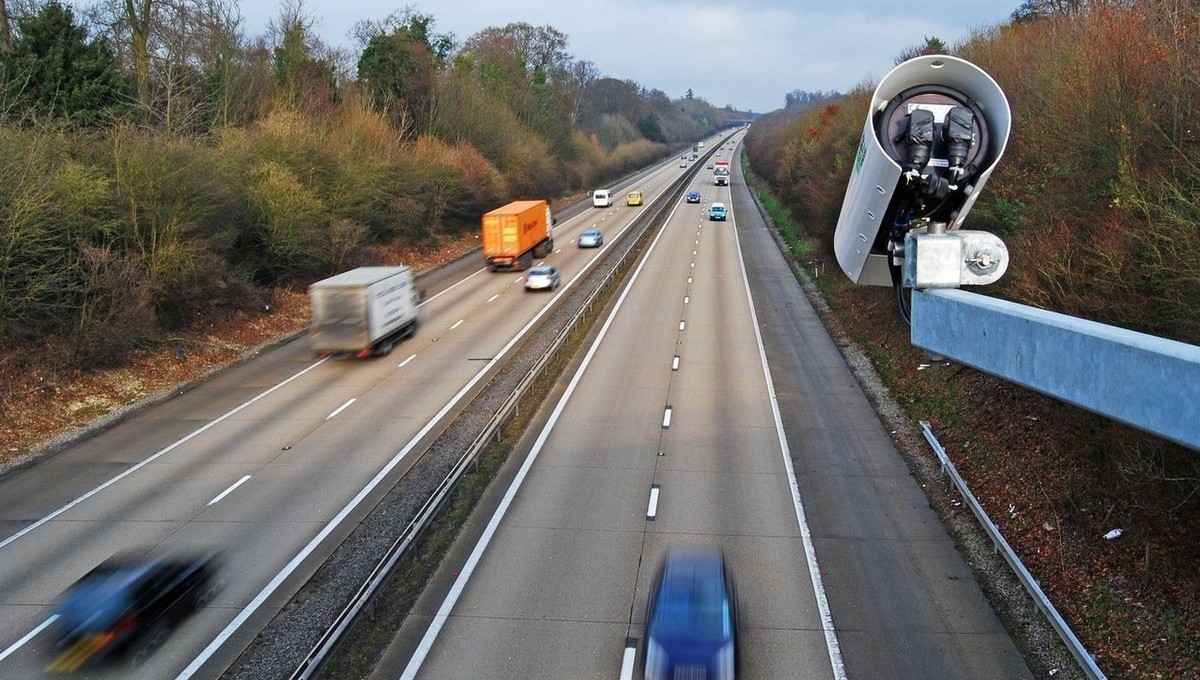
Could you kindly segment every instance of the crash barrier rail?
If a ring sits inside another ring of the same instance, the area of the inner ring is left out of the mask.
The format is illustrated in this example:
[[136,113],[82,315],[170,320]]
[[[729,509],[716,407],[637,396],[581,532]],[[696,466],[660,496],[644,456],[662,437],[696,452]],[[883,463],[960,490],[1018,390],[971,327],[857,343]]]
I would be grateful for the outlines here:
[[[697,162],[673,182],[654,205],[634,219],[630,238],[622,239],[623,250],[604,259],[608,267],[578,309],[555,338],[548,349],[529,370],[487,423],[471,445],[466,449],[405,529],[387,551],[371,573],[314,647],[291,675],[289,680],[308,680],[314,676],[411,546],[417,541],[441,509],[466,471],[474,466],[492,438],[500,439],[503,426],[517,410],[520,402],[534,382],[542,376],[552,358],[584,319],[604,289],[619,275],[624,275],[629,258],[640,255],[640,245],[646,233],[662,222],[666,213],[675,206],[684,189],[697,174],[701,163]],[[724,143],[726,136],[716,146]]]
[[972,493],[932,431],[928,421],[919,421],[925,438],[939,459],[942,473],[947,475],[977,519],[993,542],[994,551],[1000,552],[1038,607],[1078,662],[1081,668],[1090,680],[1107,680],[1092,656],[1084,647],[990,518]]

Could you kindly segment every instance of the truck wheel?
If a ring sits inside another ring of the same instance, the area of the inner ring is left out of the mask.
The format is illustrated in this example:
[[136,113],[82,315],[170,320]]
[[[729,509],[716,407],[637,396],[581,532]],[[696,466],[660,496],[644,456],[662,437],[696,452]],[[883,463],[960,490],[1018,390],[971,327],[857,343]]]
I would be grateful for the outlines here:
[[519,262],[519,270],[523,271],[528,269],[532,266],[533,262],[533,252],[526,252],[520,257]]

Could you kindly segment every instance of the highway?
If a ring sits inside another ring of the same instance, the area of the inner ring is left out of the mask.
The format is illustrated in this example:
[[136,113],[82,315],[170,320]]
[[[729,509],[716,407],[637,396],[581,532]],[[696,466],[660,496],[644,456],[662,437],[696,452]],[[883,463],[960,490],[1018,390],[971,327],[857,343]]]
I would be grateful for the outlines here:
[[[561,389],[526,435],[502,481],[479,509],[393,642],[374,678],[639,678],[647,584],[671,543],[719,544],[730,558],[741,598],[742,674],[746,678],[1025,678],[1032,677],[800,289],[748,197],[735,163],[732,187],[716,187],[703,169],[693,184],[704,196],[701,205],[680,202]],[[229,584],[215,602],[181,627],[142,668],[87,668],[86,677],[216,677],[227,667],[475,391],[557,296],[524,293],[517,273],[491,273],[471,267],[421,279],[429,287],[420,331],[384,358],[369,361],[315,360],[303,339],[281,346],[0,481],[0,677],[37,678],[56,652],[45,624],[59,592],[114,552],[141,547],[223,549]],[[574,246],[580,230],[597,225],[611,244],[640,209],[623,206],[622,191],[613,209],[589,210],[558,224],[550,263],[562,270],[566,288],[596,254]],[[637,183],[651,201],[684,170],[671,158]],[[713,200],[732,207],[729,222],[708,222],[704,213]]]
[[[698,542],[719,545],[731,561],[740,593],[742,678],[1026,678],[1032,676],[917,486],[772,241],[736,172],[732,187],[711,187],[711,173],[701,172],[694,185],[705,197],[701,206],[680,203],[541,427],[527,433],[523,461],[509,485],[476,519],[398,634],[374,678],[638,678],[644,653],[643,622],[649,583],[669,544]],[[706,221],[705,207],[718,200],[734,207],[729,223]]]
[[[487,273],[478,263],[467,267],[462,276],[427,292],[420,331],[385,357],[368,361],[315,359],[304,339],[282,346],[0,480],[0,677],[37,678],[58,652],[47,626],[55,600],[76,579],[114,553],[129,551],[223,550],[228,585],[215,602],[176,630],[164,648],[135,670],[112,666],[84,667],[101,678],[216,677],[254,637],[362,516],[411,463],[557,296],[524,293],[519,272]],[[562,271],[565,286],[596,257],[597,251],[576,249],[574,239],[582,229],[595,226],[615,241],[639,210],[620,201],[608,209],[589,210],[555,227],[556,252],[546,259]],[[636,180],[651,200],[683,171],[673,158]]]

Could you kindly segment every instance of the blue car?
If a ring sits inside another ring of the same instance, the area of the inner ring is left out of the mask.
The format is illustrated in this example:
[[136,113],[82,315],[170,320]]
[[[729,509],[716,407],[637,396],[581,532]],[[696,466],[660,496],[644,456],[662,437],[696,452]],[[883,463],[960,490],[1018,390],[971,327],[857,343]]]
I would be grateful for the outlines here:
[[692,190],[694,191],[689,191],[686,195],[686,203],[699,203],[701,200],[701,195],[699,191]]
[[587,248],[600,247],[603,242],[603,237],[601,231],[594,229],[589,229],[582,231],[577,242],[579,248]]
[[709,220],[712,221],[718,220],[725,221],[727,213],[724,204],[719,202],[715,202],[710,206],[709,213]]
[[167,640],[171,633],[187,618],[213,601],[223,585],[220,556],[215,553],[147,556],[134,553],[116,555],[88,572],[65,592],[54,612],[59,654],[48,667],[57,672],[72,672],[95,659],[120,656],[130,666],[140,665]]
[[737,603],[734,583],[722,552],[711,546],[672,547],[654,581],[647,606],[644,680],[662,680],[681,677],[720,680],[734,680],[738,666]]

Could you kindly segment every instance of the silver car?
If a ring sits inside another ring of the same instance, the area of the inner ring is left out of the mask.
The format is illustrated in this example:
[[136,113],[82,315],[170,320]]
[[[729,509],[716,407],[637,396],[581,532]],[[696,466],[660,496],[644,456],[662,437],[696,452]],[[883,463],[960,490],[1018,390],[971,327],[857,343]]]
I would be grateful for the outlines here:
[[601,231],[594,229],[590,229],[582,232],[580,235],[577,243],[579,248],[591,248],[600,247],[603,242],[603,237]]
[[538,266],[530,269],[527,273],[524,280],[524,287],[526,291],[541,290],[552,290],[558,286],[560,282],[560,274],[554,267],[546,266]]

